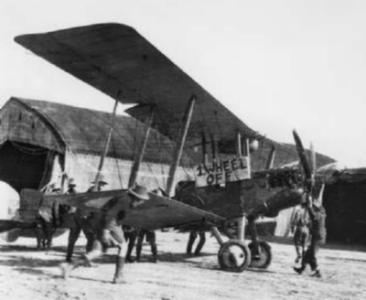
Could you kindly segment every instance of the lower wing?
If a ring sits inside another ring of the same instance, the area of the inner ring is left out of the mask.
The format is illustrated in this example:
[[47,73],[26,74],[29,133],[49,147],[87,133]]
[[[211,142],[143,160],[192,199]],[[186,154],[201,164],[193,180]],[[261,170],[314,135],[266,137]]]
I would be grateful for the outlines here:
[[96,192],[69,195],[60,195],[44,196],[44,202],[55,201],[62,205],[67,205],[74,206],[82,210],[92,210],[99,211],[103,209],[109,214],[116,215],[122,210],[125,216],[123,223],[134,227],[148,229],[155,229],[167,227],[175,227],[186,226],[190,224],[205,225],[220,225],[225,219],[218,215],[183,203],[169,198],[152,193],[149,193],[149,200],[144,201],[142,204],[135,208],[130,208],[130,199],[126,190],[114,190],[110,191]]

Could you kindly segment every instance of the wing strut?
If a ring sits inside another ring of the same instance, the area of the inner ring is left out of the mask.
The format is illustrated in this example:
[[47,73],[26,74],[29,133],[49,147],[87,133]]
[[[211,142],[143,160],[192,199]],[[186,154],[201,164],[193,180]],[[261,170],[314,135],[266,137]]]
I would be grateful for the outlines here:
[[94,183],[95,181],[94,188],[97,189],[102,169],[104,164],[104,160],[108,152],[113,131],[115,126],[116,114],[118,104],[118,100],[115,100],[115,103],[113,108],[112,117],[112,121],[108,135],[105,145],[104,151],[100,159],[100,160],[95,178]]
[[[245,216],[242,216],[237,218],[238,234],[237,238],[241,241],[244,241],[245,235]],[[239,156],[239,157],[243,155],[242,142],[242,136],[240,132],[238,130],[237,134],[236,145],[237,143],[236,148],[237,156]],[[248,153],[247,151],[247,155],[249,155]],[[244,140],[247,141],[247,139]]]
[[184,125],[181,136],[179,142],[176,147],[174,155],[173,160],[169,173],[166,192],[168,196],[172,197],[172,190],[176,174],[180,161],[183,152],[183,148],[185,143],[192,117],[196,100],[195,96],[192,96],[189,102],[183,121]]
[[128,187],[129,187],[133,186],[136,182],[137,177],[144,154],[146,149],[147,143],[150,133],[154,117],[154,107],[152,107],[151,110],[149,117],[148,115],[147,126],[148,126],[145,132],[144,138],[140,148],[138,157],[135,160],[131,170]]
[[248,170],[250,178],[251,178],[251,160],[250,145],[250,141],[247,137],[245,140],[245,152],[247,153],[245,153],[248,157]]
[[204,133],[202,132],[201,138],[202,150],[202,162],[205,167],[208,165],[208,159],[207,146],[206,137]]

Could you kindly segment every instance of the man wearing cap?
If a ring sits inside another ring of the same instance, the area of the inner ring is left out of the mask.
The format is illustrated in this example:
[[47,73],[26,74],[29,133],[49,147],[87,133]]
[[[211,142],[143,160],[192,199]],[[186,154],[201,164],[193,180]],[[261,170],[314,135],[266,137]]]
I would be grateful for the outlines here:
[[299,274],[303,272],[308,264],[309,264],[313,272],[310,276],[317,277],[321,277],[321,274],[318,265],[316,256],[319,250],[320,246],[324,244],[326,239],[326,227],[325,223],[326,219],[326,213],[321,200],[324,189],[324,183],[321,188],[320,195],[316,201],[312,201],[311,195],[307,194],[307,208],[310,218],[310,231],[311,239],[310,244],[305,253],[302,259],[301,267],[293,269]]
[[73,178],[70,178],[68,181],[68,188],[66,193],[69,194],[76,194],[76,186],[75,182]]
[[104,186],[108,184],[105,180],[104,175],[100,173],[96,183],[96,180],[92,180],[90,188],[86,191],[88,192],[91,192],[102,191]]
[[[122,276],[124,263],[125,259],[124,260],[125,248],[124,250],[125,241],[122,226],[122,222],[125,216],[125,211],[121,207],[119,198],[112,199],[103,207],[101,212],[97,214],[94,220],[98,222],[98,231],[91,251],[87,252],[83,257],[72,264],[62,264],[64,278],[67,278],[70,271],[80,266],[90,266],[92,260],[103,254],[103,250],[105,250],[109,247],[117,247],[118,249],[116,260],[116,264],[115,273],[113,279],[113,283],[124,283]],[[129,199],[129,207],[134,208],[150,199],[146,188],[137,185],[133,188],[127,191],[127,195]]]

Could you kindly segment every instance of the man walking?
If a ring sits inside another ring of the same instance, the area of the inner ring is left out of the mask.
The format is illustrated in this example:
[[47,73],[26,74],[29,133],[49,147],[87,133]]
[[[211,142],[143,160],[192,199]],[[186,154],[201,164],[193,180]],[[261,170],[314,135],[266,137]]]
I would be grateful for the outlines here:
[[[94,215],[93,220],[96,224],[97,232],[96,237],[91,250],[73,263],[66,263],[62,264],[63,276],[66,279],[71,271],[81,266],[91,266],[91,261],[102,255],[105,250],[110,247],[117,247],[116,266],[113,279],[113,283],[124,283],[122,275],[123,271],[125,250],[125,241],[122,226],[122,222],[125,216],[125,211],[120,209],[118,197],[108,202],[101,212]],[[146,188],[137,185],[128,191],[128,195],[130,202],[130,207],[132,208],[136,207],[145,201],[150,199]]]

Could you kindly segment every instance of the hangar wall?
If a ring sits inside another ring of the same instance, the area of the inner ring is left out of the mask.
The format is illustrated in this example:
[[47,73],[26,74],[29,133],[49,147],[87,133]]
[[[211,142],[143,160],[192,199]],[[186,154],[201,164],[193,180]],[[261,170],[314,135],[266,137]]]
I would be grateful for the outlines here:
[[[84,192],[91,186],[91,182],[94,180],[100,159],[100,156],[90,154],[74,153],[70,151],[66,151],[65,156],[65,173],[70,178],[74,178],[77,192]],[[126,189],[127,187],[132,165],[132,161],[108,157],[106,157],[104,161],[104,165],[102,173],[105,179],[108,184],[106,189]],[[155,163],[143,162],[140,167],[140,171],[137,178],[137,183],[144,185],[150,189],[162,188],[165,189],[169,170],[169,166],[165,164],[159,164]],[[49,182],[55,183],[61,187],[63,172],[61,166],[57,157],[56,156],[52,169],[52,174]],[[192,180],[193,173],[187,169],[179,168],[176,181],[183,180]]]

